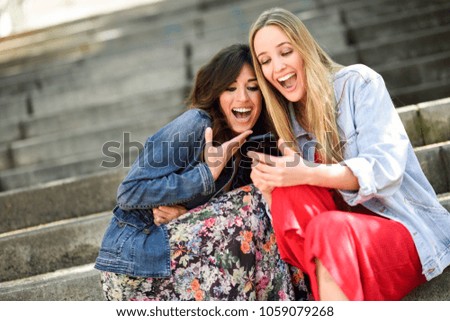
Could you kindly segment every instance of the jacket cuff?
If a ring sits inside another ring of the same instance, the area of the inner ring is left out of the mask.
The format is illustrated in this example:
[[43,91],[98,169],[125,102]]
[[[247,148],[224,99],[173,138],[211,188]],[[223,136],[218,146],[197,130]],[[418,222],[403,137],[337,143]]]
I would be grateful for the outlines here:
[[215,190],[215,183],[211,172],[208,167],[205,163],[199,163],[198,167],[199,169],[203,184],[203,190],[202,195],[207,195],[212,194]]
[[362,203],[373,197],[377,190],[375,184],[375,180],[374,178],[371,164],[366,159],[362,158],[354,158],[343,161],[347,167],[348,166],[355,176],[357,177],[360,188],[356,191],[343,190],[339,190],[343,198],[350,206],[354,206],[358,204]]

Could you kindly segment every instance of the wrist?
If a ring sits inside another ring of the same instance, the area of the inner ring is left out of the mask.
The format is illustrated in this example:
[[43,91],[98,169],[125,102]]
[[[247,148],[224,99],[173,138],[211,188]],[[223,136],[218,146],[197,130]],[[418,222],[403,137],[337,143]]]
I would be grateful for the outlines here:
[[209,168],[214,181],[216,181],[220,175],[221,170],[220,172],[217,167],[212,167],[208,166],[208,168]]
[[303,164],[304,168],[301,170],[302,184],[309,185],[317,185],[318,183],[317,179],[319,174],[319,167],[321,164],[314,163],[305,160],[301,160],[305,163]]

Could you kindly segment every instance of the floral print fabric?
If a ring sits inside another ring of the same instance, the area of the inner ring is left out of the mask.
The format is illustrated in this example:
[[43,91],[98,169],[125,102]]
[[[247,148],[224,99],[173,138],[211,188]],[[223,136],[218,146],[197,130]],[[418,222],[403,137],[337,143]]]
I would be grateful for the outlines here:
[[170,239],[172,276],[168,278],[148,278],[134,277],[107,272],[101,272],[101,280],[106,299],[111,300],[290,300],[305,300],[310,298],[303,273],[299,270],[289,266],[280,259],[270,219],[266,213],[266,205],[260,192],[253,186],[249,185],[220,196],[201,206],[194,209],[171,222],[167,226]]

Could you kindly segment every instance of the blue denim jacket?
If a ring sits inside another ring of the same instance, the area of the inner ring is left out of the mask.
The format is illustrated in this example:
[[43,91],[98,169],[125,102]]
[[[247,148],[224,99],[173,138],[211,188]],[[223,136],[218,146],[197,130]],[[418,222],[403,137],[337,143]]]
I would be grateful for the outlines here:
[[152,208],[163,205],[183,204],[188,210],[205,203],[213,197],[221,193],[225,185],[231,180],[231,189],[250,183],[250,166],[239,166],[233,157],[215,182],[208,167],[202,160],[205,128],[212,126],[210,117],[206,112],[198,109],[193,109],[187,111],[161,129],[147,140],[143,150],[133,164],[130,170],[118,189],[117,204],[113,211],[113,217],[105,233],[95,265],[96,269],[134,276],[151,277],[170,277],[170,258],[169,237],[165,225],[156,226],[153,222]]
[[[398,114],[395,109],[381,76],[367,66],[358,64],[342,68],[334,76],[334,92],[338,104],[337,119],[341,140],[344,144],[344,162],[358,178],[360,187],[358,191],[339,191],[348,205],[362,204],[370,210],[384,217],[401,222],[410,232],[417,248],[425,276],[429,280],[438,275],[450,264],[450,214],[439,202],[433,189],[424,174]],[[314,140],[296,121],[291,107],[291,120],[298,143],[306,159],[314,162]]]

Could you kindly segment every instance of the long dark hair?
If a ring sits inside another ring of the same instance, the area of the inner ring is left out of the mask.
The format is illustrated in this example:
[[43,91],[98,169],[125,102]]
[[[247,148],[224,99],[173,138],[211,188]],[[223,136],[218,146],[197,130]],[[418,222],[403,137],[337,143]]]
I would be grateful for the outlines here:
[[[226,118],[220,107],[219,96],[238,78],[242,68],[246,63],[253,69],[253,64],[249,46],[245,44],[235,44],[224,48],[217,53],[211,60],[200,68],[196,75],[194,85],[187,100],[187,105],[191,108],[196,108],[204,110],[212,117],[212,125],[214,141],[217,143],[222,143],[230,139],[235,136],[226,121]],[[262,103],[262,110],[260,116],[253,129],[253,134],[259,134],[268,131],[270,127],[266,113],[265,103],[263,98]]]

